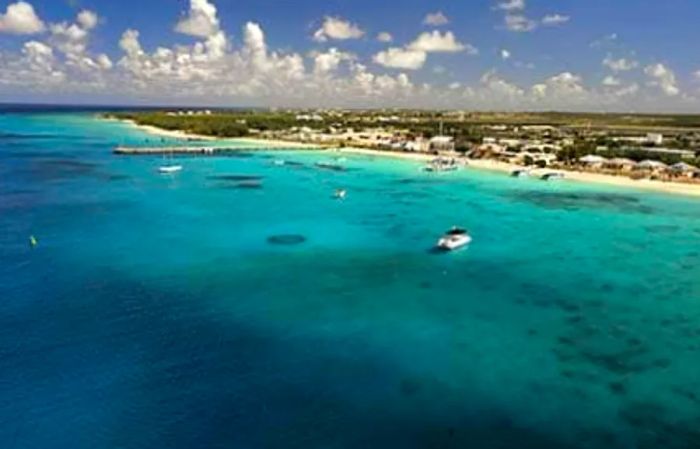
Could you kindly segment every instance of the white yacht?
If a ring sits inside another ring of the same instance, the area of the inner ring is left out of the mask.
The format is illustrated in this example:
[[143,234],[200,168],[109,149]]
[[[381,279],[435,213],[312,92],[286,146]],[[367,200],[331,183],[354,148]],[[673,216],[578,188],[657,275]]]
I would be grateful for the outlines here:
[[436,246],[440,249],[450,251],[458,249],[467,245],[472,241],[472,238],[465,229],[454,227],[441,237]]
[[334,198],[342,200],[346,198],[347,192],[345,189],[337,189],[334,194]]
[[434,172],[453,171],[459,168],[457,161],[454,159],[441,158],[437,158],[432,160],[429,164],[425,166],[424,170],[430,172]]
[[164,166],[160,166],[158,169],[159,173],[164,174],[173,174],[182,171],[183,167],[180,165],[166,165]]

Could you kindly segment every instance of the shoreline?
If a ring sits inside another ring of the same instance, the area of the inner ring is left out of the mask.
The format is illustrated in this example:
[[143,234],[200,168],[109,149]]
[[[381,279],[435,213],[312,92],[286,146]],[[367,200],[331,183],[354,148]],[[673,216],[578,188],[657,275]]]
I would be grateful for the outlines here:
[[[262,147],[272,149],[295,149],[316,150],[370,156],[408,160],[416,162],[426,162],[434,159],[435,155],[398,152],[362,148],[348,147],[333,149],[321,145],[259,138],[220,138],[189,133],[182,131],[171,131],[148,125],[140,125],[132,120],[110,119],[105,117],[105,120],[113,120],[128,124],[145,132],[164,137],[213,141],[247,142]],[[634,180],[626,177],[561,169],[532,169],[534,174],[550,171],[565,173],[565,180],[593,184],[604,185],[694,197],[700,197],[700,185],[668,182],[642,179]],[[493,160],[479,159],[465,159],[467,163],[467,169],[471,168],[505,173],[509,173],[516,169],[522,169],[522,166]]]
[[325,149],[325,147],[315,144],[309,144],[297,142],[292,142],[280,140],[270,140],[266,139],[249,137],[239,138],[228,138],[216,137],[187,132],[180,130],[168,130],[149,125],[138,124],[134,120],[128,119],[119,119],[102,117],[103,120],[119,122],[127,124],[132,127],[156,136],[187,140],[220,141],[230,141],[239,143],[241,142],[268,148],[281,149]]
[[[536,168],[531,171],[535,177],[548,172],[559,172],[565,174],[565,180],[591,184],[595,184],[672,194],[696,197],[700,197],[700,184],[686,184],[642,179],[637,181],[626,177],[561,169],[542,169]],[[386,157],[423,162],[428,162],[436,157],[433,155],[391,152],[378,150],[354,148],[343,148],[336,151],[352,154]],[[510,173],[517,169],[523,169],[523,166],[487,159],[464,159],[467,163],[466,169],[487,170],[502,173]]]

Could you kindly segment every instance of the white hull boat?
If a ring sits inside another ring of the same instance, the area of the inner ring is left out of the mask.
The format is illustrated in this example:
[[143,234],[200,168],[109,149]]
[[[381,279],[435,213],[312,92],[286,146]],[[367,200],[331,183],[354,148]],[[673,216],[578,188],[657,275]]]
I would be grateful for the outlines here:
[[173,174],[182,171],[183,167],[180,165],[169,165],[167,166],[162,166],[158,168],[159,173],[164,174]]
[[447,251],[452,251],[466,246],[472,241],[472,237],[468,234],[466,230],[459,228],[455,227],[440,238],[437,244],[437,248]]

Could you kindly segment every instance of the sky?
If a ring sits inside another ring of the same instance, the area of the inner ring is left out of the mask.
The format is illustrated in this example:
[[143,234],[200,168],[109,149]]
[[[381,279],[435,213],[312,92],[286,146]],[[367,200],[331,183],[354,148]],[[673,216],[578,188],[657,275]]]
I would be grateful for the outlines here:
[[546,110],[642,112],[700,112],[700,55],[693,44],[700,41],[700,2],[693,0],[667,0],[661,3],[642,0],[407,0],[401,1],[349,0],[0,0],[0,102],[80,103],[99,104],[308,107],[429,108],[477,110]]

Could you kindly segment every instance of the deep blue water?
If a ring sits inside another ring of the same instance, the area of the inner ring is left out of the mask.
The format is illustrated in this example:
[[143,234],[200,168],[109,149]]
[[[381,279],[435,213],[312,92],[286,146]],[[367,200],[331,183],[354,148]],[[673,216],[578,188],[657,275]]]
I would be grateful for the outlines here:
[[[116,144],[161,144],[161,140],[119,123],[99,121],[87,113],[0,114],[0,447],[21,449],[168,448],[700,448],[700,204],[697,199],[565,182],[547,183],[474,170],[438,175],[422,173],[416,163],[386,159],[297,151],[255,151],[220,157],[176,159],[185,169],[175,177],[156,174],[161,157],[116,157],[110,153]],[[468,227],[476,240],[469,249],[445,256],[430,251],[436,237],[455,223]],[[318,169],[315,162],[334,162],[346,168],[343,172]],[[332,200],[334,189],[347,188],[346,201]],[[39,246],[30,249],[29,235],[37,236]],[[292,162],[278,167],[276,158]]]

